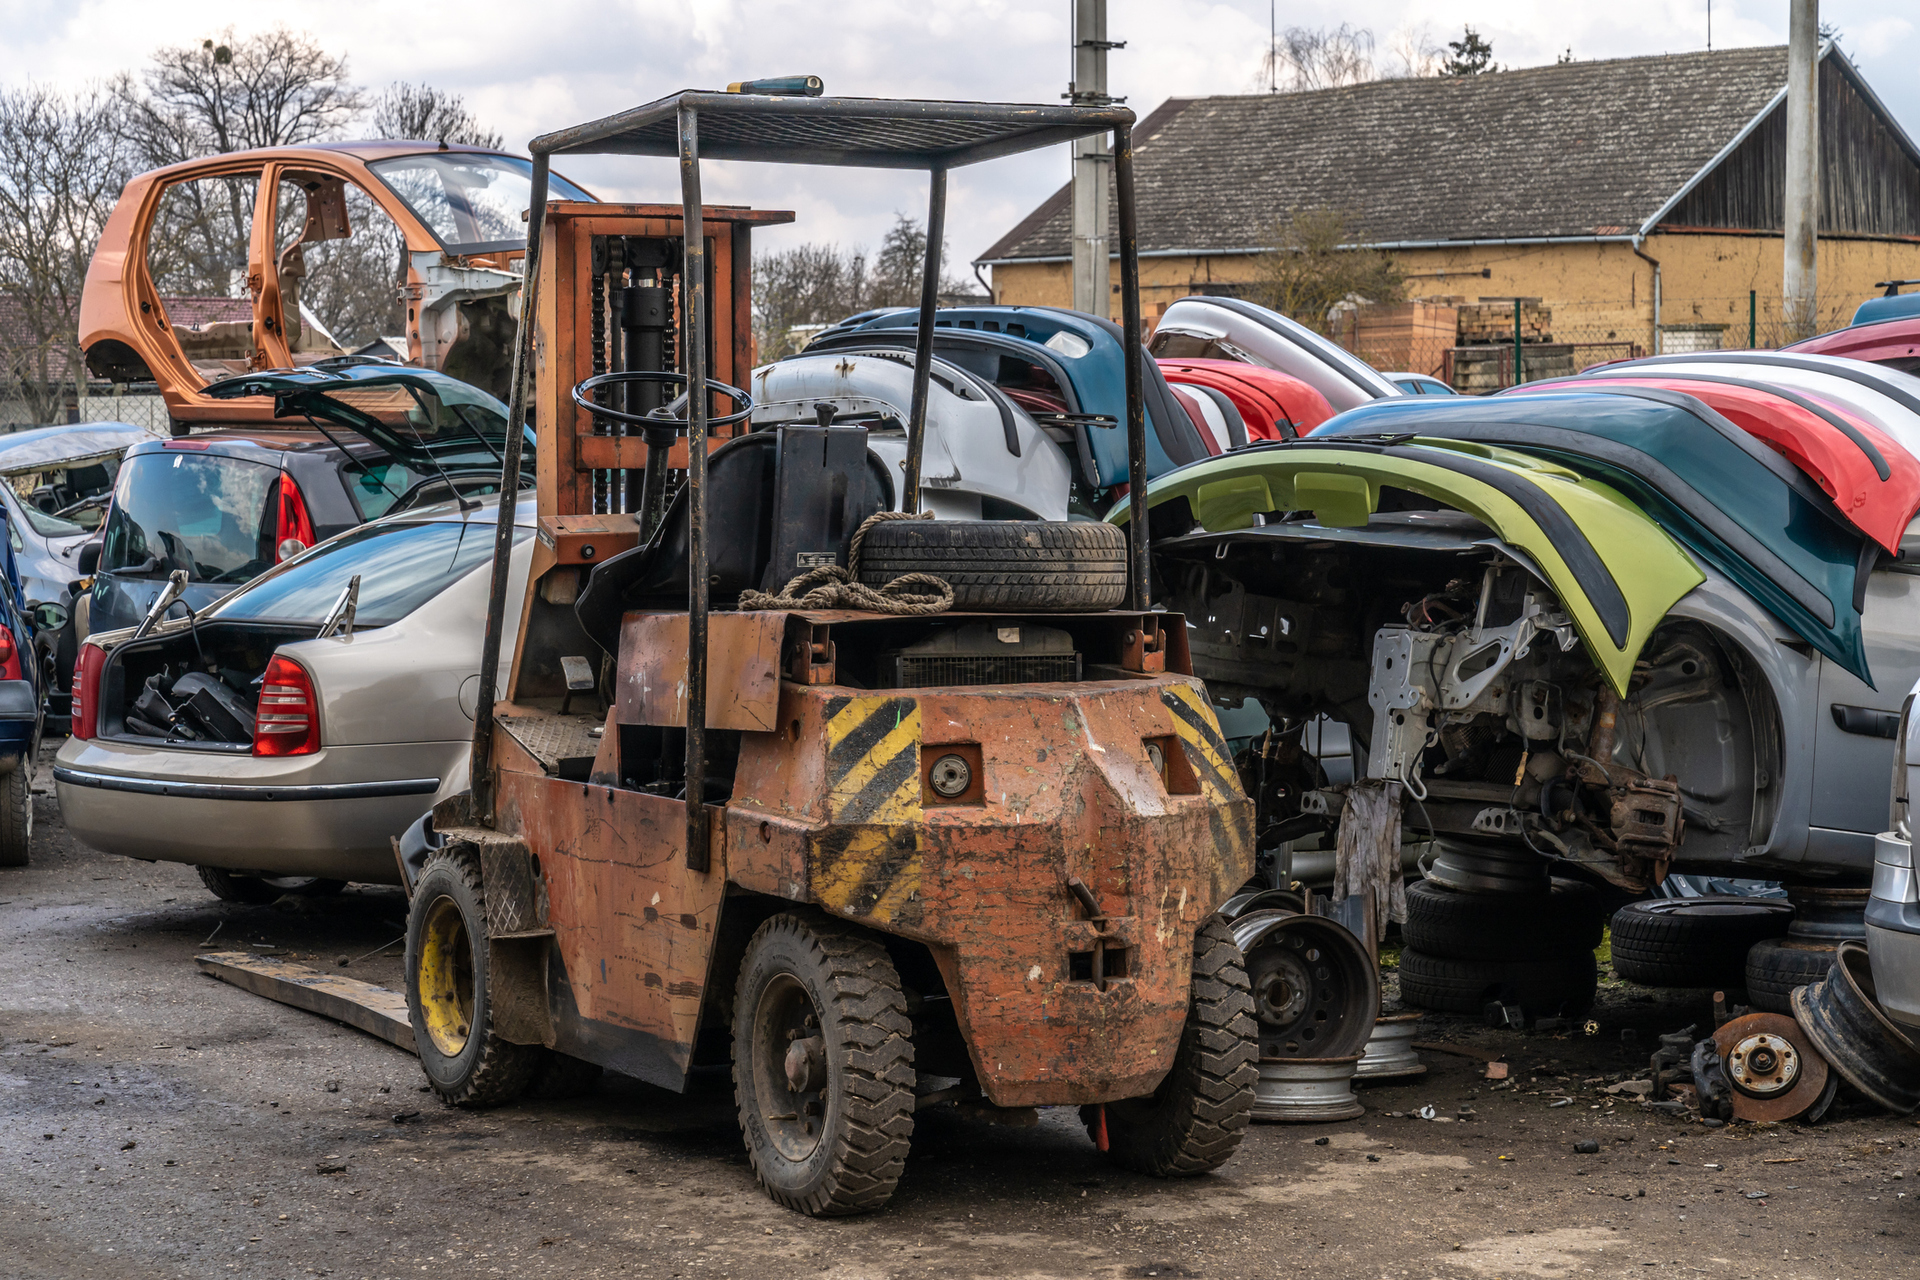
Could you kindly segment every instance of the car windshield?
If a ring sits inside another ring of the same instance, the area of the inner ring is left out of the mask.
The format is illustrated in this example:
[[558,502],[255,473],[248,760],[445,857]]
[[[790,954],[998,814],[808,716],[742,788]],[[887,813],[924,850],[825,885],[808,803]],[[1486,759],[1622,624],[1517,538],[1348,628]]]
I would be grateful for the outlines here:
[[191,582],[242,583],[272,565],[274,552],[268,506],[277,493],[278,468],[244,459],[171,450],[131,456],[119,471],[99,568],[134,576],[164,577],[174,569],[186,569]]
[[[434,152],[374,162],[369,166],[421,220],[448,251],[480,252],[523,247],[526,235],[525,213],[531,201],[531,161],[524,158],[468,152]],[[594,198],[556,173],[549,176],[549,199],[590,202]]]
[[[355,629],[388,625],[407,616],[467,574],[490,563],[495,526],[490,508],[485,515],[466,522],[396,523],[363,525],[298,557],[222,601],[210,614],[226,620],[264,620],[320,623],[325,619],[355,574],[362,578],[356,604]],[[515,528],[516,543],[531,536],[531,529]]]

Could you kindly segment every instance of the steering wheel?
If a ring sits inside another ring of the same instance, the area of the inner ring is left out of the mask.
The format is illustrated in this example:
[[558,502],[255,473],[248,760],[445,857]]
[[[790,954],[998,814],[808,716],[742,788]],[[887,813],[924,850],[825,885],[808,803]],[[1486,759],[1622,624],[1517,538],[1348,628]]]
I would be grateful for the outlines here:
[[[672,415],[663,407],[648,414],[638,414],[597,404],[590,399],[591,393],[605,387],[621,384],[651,382],[684,387],[688,381],[686,375],[672,372],[630,371],[596,375],[576,384],[570,395],[574,403],[594,416],[641,427],[684,426],[689,419]],[[708,419],[709,428],[732,425],[748,418],[754,408],[751,396],[739,389],[709,379],[705,385],[709,391],[723,394],[742,407],[734,413]]]

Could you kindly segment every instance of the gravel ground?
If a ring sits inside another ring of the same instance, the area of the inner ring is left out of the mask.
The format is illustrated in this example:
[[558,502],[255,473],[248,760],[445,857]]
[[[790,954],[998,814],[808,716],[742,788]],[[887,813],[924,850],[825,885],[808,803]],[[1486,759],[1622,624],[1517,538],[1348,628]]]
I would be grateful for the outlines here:
[[[684,1097],[616,1078],[589,1099],[474,1113],[445,1109],[426,1092],[412,1056],[375,1039],[199,975],[190,958],[201,950],[244,947],[324,966],[375,951],[400,935],[405,902],[397,890],[372,888],[275,907],[230,907],[211,900],[190,868],[115,860],[76,844],[47,793],[36,797],[35,865],[0,871],[0,929],[9,954],[0,991],[0,1277],[543,1275],[685,1277],[1201,1277],[1911,1276],[1920,1128],[1844,1098],[1827,1124],[1709,1129],[1600,1092],[1643,1066],[1658,1033],[1709,1019],[1700,994],[1605,988],[1594,1035],[1500,1032],[1436,1017],[1423,1035],[1505,1053],[1515,1078],[1496,1089],[1473,1058],[1428,1053],[1426,1076],[1363,1089],[1366,1117],[1328,1126],[1258,1126],[1222,1173],[1191,1181],[1159,1183],[1107,1168],[1067,1110],[1044,1112],[1038,1128],[1003,1128],[938,1110],[921,1116],[906,1177],[888,1210],[860,1220],[810,1221],[774,1207],[756,1188],[739,1143],[726,1080],[704,1078]],[[398,986],[398,946],[352,963],[346,974]],[[1405,1118],[1431,1104],[1436,1120]]]

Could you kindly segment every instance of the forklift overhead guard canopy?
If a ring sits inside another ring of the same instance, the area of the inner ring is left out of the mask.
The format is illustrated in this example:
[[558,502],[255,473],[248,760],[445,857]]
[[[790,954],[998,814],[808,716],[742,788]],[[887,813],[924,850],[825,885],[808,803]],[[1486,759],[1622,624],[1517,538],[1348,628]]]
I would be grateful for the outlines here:
[[1131,125],[1135,116],[1127,108],[821,97],[808,98],[686,90],[646,105],[534,139],[530,148],[535,155],[614,153],[647,156],[678,156],[681,148],[678,121],[682,110],[697,112],[700,122],[699,150],[702,158],[883,168],[951,168],[1049,146]]

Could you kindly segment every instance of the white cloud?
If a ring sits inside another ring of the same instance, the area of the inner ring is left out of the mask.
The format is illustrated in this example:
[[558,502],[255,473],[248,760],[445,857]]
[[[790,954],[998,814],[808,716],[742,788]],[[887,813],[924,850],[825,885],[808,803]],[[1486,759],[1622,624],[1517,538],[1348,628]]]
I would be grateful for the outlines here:
[[[245,33],[281,20],[349,56],[355,76],[372,86],[406,78],[457,90],[516,146],[541,132],[598,117],[685,87],[715,87],[746,77],[797,72],[820,74],[834,94],[1057,102],[1068,76],[1067,0],[648,0],[543,0],[535,6],[498,0],[336,0],[264,6],[253,0],[0,0],[12,76],[75,83],[137,66],[154,47],[204,38],[231,24]],[[1386,44],[1395,29],[1424,27],[1437,43],[1454,38],[1469,21],[1493,41],[1497,60],[1515,66],[1550,62],[1566,48],[1582,59],[1694,50],[1706,44],[1705,0],[1613,0],[1604,6],[1551,0],[1353,0],[1336,10],[1283,5],[1282,23],[1366,25]],[[1110,56],[1112,87],[1141,115],[1169,96],[1248,92],[1254,88],[1268,36],[1268,5],[1261,0],[1111,0],[1110,37],[1128,44]],[[800,223],[767,237],[874,244],[898,211],[924,213],[924,179],[912,174],[714,165],[706,178],[710,199],[798,210]],[[1908,0],[1828,0],[1822,15],[1842,29],[1844,45],[1910,133],[1920,137],[1920,47]],[[983,249],[1065,180],[1065,155],[1056,152],[993,163],[953,174],[949,243],[962,261]],[[563,166],[605,196],[677,201],[675,174],[668,164],[598,157]],[[1715,47],[1780,42],[1787,8],[1776,0],[1715,0],[1712,29]]]

